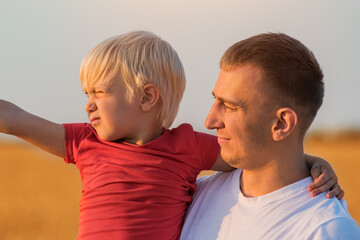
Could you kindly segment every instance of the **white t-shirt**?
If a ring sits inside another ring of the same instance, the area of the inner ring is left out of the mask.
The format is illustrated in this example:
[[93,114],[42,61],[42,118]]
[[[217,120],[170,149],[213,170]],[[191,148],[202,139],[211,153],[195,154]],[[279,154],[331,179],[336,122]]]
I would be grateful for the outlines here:
[[325,192],[313,198],[307,188],[312,181],[311,176],[280,189],[265,195],[253,198],[246,198],[239,189],[241,168],[231,172],[219,173],[201,178],[197,181],[198,187],[192,205],[189,207],[181,237],[182,240],[211,240],[215,239],[224,240],[234,240],[243,239],[247,240],[294,239],[354,239],[360,240],[360,227],[347,211],[346,202],[335,198],[327,199]]

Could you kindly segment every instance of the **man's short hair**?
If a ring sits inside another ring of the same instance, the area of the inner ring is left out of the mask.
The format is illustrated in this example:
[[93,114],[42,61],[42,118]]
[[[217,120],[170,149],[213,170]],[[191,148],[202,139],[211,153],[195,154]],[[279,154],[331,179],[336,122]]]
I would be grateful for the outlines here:
[[220,68],[225,71],[231,71],[244,64],[250,64],[260,69],[265,80],[273,90],[276,101],[282,107],[292,107],[300,111],[304,118],[303,125],[305,133],[315,117],[319,108],[322,104],[324,93],[323,73],[313,53],[299,41],[283,33],[266,33],[254,36],[236,43],[226,50],[220,62]]
[[84,59],[80,71],[80,77],[82,85],[86,89],[100,82],[110,83],[111,81],[118,80],[123,82],[127,89],[127,98],[130,103],[139,89],[149,82],[156,85],[159,90],[162,106],[158,118],[162,122],[162,126],[166,128],[170,127],[176,117],[185,88],[186,81],[183,66],[178,55],[169,43],[152,33],[145,31],[136,31],[110,38],[104,41],[91,50]]

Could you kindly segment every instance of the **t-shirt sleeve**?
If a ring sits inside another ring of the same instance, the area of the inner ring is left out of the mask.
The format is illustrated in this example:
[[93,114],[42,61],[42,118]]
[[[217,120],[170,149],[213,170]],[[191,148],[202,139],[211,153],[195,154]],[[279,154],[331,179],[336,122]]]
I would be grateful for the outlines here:
[[197,132],[195,132],[201,161],[201,170],[206,170],[211,169],[215,162],[219,152],[219,146],[217,141],[217,137],[209,134]]
[[89,131],[87,129],[87,125],[89,124],[83,123],[75,123],[71,124],[63,124],[65,128],[65,152],[66,156],[64,160],[67,163],[76,163],[77,156],[81,147],[81,145],[84,139],[89,135]]
[[337,218],[327,222],[318,227],[311,235],[308,239],[317,240],[331,239],[344,240],[356,240],[360,239],[360,228],[358,224],[352,219],[342,217],[344,218]]

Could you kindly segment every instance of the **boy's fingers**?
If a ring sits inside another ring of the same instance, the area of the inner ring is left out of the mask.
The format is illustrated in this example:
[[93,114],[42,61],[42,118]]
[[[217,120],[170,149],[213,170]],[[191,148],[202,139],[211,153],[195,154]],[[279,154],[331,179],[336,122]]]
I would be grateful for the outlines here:
[[[335,181],[332,179],[330,179],[330,180],[326,182],[320,186],[316,187],[315,189],[311,191],[311,194],[313,197],[319,194],[329,190],[332,189],[333,186],[337,185]],[[334,194],[333,196],[335,196]]]
[[342,189],[339,194],[336,196],[339,200],[343,198],[344,196],[344,192]]
[[320,166],[316,166],[318,167],[312,167],[310,171],[310,173],[313,179],[316,179],[320,176],[321,172]]
[[312,177],[314,178],[314,182],[311,184],[309,186],[310,191],[320,187],[324,185],[324,184],[330,180],[330,179],[327,178],[325,174],[323,174],[319,175],[319,176],[315,178],[316,177]]
[[313,179],[314,180],[313,183],[310,184],[308,188],[309,190],[310,191],[311,191],[316,188],[318,187],[317,182],[319,181],[318,179],[321,173],[320,166],[316,167],[311,168],[310,172],[311,176]]
[[321,168],[320,170],[323,176],[324,174],[324,177],[327,177],[323,180],[327,181],[331,179],[335,182],[334,183],[335,185],[338,181],[337,177],[334,171],[330,165],[328,166],[330,167],[319,167]]
[[332,187],[331,191],[328,192],[327,197],[330,198],[335,197],[333,196],[338,196],[342,190],[341,189],[339,184],[335,184],[333,188]]

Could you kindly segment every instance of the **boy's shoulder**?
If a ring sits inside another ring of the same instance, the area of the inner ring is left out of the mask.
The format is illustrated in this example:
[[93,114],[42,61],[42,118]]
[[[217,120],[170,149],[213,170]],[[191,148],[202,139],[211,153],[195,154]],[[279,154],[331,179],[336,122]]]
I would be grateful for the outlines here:
[[194,130],[194,128],[191,124],[187,123],[183,123],[179,125],[178,126],[173,128],[170,130],[168,131],[173,132],[192,132],[196,134],[207,135],[207,136],[211,136],[215,137],[215,136],[210,134],[201,132]]
[[191,124],[185,123],[183,123],[178,126],[171,129],[167,129],[166,131],[167,131],[173,136],[190,134],[194,134],[195,132]]
[[74,140],[81,141],[90,137],[94,138],[98,138],[100,140],[94,128],[88,123],[63,123],[63,125],[65,129],[65,140],[68,141],[72,141]]
[[178,126],[171,129],[171,131],[181,129],[188,129],[193,130],[193,126],[191,124],[187,123],[183,123],[179,125]]
[[64,126],[66,131],[81,132],[94,133],[96,136],[96,132],[95,129],[90,125],[92,124],[86,123],[63,123],[63,127]]
[[177,137],[181,136],[184,137],[192,137],[195,139],[201,140],[203,139],[207,139],[211,141],[216,141],[217,137],[213,135],[201,132],[195,131],[192,125],[188,123],[183,123],[178,126],[169,130],[167,130],[172,136]]
[[189,123],[184,123],[182,124],[181,124],[177,127],[170,129],[172,130],[167,130],[169,135],[170,135],[170,139],[171,139],[176,142],[180,141],[181,142],[187,142],[187,144],[194,144],[197,145],[192,147],[196,147],[201,148],[201,145],[207,145],[211,147],[217,148],[218,145],[216,136],[209,134],[196,131],[194,129]]

